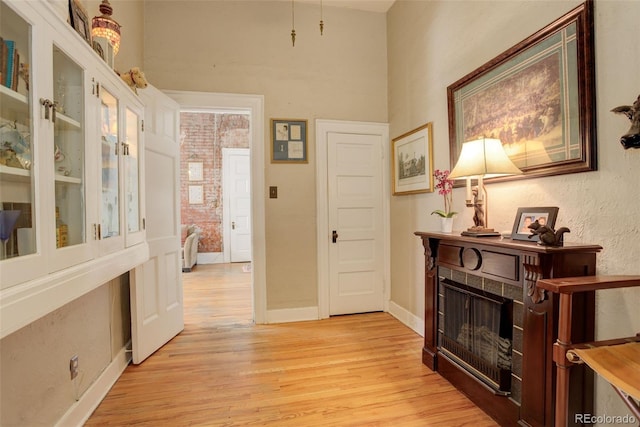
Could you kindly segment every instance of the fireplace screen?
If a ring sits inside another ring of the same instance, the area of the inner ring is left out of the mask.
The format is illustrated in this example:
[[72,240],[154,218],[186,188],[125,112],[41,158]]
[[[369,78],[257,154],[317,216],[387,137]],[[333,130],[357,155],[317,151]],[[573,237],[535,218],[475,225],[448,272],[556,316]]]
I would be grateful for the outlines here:
[[444,303],[440,310],[444,317],[443,325],[439,326],[439,347],[455,362],[496,390],[502,392],[510,392],[512,341],[512,301],[508,299],[479,290],[446,279],[441,281],[441,292],[444,298]]

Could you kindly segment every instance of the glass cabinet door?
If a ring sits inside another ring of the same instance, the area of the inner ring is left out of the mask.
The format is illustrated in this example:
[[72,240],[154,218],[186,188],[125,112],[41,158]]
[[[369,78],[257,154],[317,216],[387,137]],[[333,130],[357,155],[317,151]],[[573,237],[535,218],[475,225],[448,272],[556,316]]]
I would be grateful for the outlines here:
[[139,136],[138,132],[139,126],[139,117],[135,112],[126,107],[125,121],[126,125],[126,136],[123,163],[124,161],[125,183],[127,233],[134,233],[141,230],[140,202],[139,179],[139,163],[140,159],[139,146]]
[[53,105],[51,109],[51,120],[54,125],[54,151],[53,156],[54,170],[55,192],[55,216],[56,220],[55,231],[56,249],[86,243],[85,171],[84,167],[85,163],[84,116],[85,107],[84,102],[84,71],[54,44],[53,49]]
[[100,92],[101,106],[101,157],[102,161],[101,172],[102,195],[101,204],[101,219],[99,235],[101,239],[109,239],[120,235],[119,177],[119,157],[121,149],[118,137],[119,133],[119,112],[118,99],[103,87]]
[[[16,261],[19,257],[38,253],[36,234],[38,207],[35,200],[36,188],[35,173],[38,169],[34,163],[32,105],[29,82],[29,74],[32,54],[31,37],[32,30],[29,24],[18,14],[3,2],[0,2],[0,46],[3,52],[3,67],[0,84],[0,240],[2,244],[0,248],[0,267],[3,271],[2,289],[17,280],[7,268],[7,263]],[[30,272],[24,271],[26,277]]]

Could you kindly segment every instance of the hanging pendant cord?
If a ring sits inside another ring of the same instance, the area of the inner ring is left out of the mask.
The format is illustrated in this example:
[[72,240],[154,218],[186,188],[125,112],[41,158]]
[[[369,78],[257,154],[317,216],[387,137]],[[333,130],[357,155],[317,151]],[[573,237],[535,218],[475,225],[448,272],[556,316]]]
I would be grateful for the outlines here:
[[320,0],[321,17],[319,27],[320,25],[320,34],[323,35],[324,24],[323,19],[323,0]]
[[292,0],[292,30],[291,32],[292,46],[295,47],[295,40],[296,36],[295,27],[295,21],[294,4],[294,0]]

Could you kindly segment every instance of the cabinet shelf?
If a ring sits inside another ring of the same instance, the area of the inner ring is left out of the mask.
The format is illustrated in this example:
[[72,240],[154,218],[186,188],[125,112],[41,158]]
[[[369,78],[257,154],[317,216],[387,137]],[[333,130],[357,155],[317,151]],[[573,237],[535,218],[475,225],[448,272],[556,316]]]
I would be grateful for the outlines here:
[[82,184],[82,179],[64,175],[56,174],[55,177],[55,182],[58,183],[81,184]]
[[5,119],[13,121],[15,120],[19,121],[27,115],[28,111],[28,100],[26,96],[10,89],[4,86],[0,85],[0,116]]
[[64,114],[57,112],[56,115],[56,126],[65,129],[73,129],[77,130],[81,129],[81,123],[78,121]]
[[31,171],[26,169],[19,168],[0,165],[0,174],[2,177],[2,181],[13,182],[30,182],[31,176]]

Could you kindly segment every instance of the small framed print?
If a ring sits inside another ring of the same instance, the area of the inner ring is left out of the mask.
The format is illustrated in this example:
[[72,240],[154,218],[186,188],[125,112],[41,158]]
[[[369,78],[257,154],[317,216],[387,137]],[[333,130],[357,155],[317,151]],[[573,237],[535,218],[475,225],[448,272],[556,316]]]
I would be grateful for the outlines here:
[[307,120],[301,119],[271,119],[271,163],[308,163],[307,126]]
[[432,123],[430,122],[392,140],[393,190],[393,195],[404,195],[430,192],[434,192],[433,177],[434,179],[433,164],[433,138]]
[[203,163],[201,162],[188,162],[188,180],[191,181],[203,181]]
[[201,185],[189,185],[189,204],[203,204],[204,202],[203,191],[203,186]]
[[529,225],[536,221],[541,225],[554,228],[556,219],[559,209],[558,207],[522,207],[518,209],[514,222],[511,238],[514,240],[521,240],[537,242],[539,240],[538,235],[532,233],[533,230],[529,229]]
[[83,38],[90,46],[92,46],[91,33],[91,24],[88,18],[86,10],[82,4],[79,0],[69,0],[69,7],[70,23],[74,28]]

